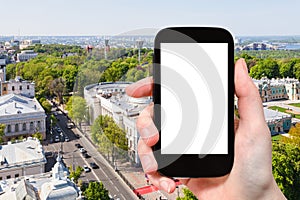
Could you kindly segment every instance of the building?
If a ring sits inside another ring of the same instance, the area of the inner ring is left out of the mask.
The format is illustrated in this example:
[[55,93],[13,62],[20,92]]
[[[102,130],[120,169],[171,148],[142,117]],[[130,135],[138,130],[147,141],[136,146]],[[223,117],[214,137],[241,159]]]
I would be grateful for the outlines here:
[[6,59],[0,59],[0,83],[4,81],[6,81]]
[[300,84],[298,80],[293,78],[289,78],[289,77],[281,79],[269,79],[264,77],[263,79],[257,80],[253,79],[254,84],[257,86],[262,100],[262,102],[266,102],[275,100],[284,99],[296,100],[300,100]]
[[19,76],[15,77],[17,78],[11,80],[2,82],[1,85],[1,96],[9,94],[16,94],[25,96],[30,98],[34,98],[35,94],[35,83],[33,82],[28,81],[24,80]]
[[80,200],[82,199],[80,187],[77,187],[75,183],[68,178],[69,173],[67,169],[63,164],[59,155],[56,163],[52,169],[52,173],[43,173],[36,175],[22,177],[11,180],[0,181],[0,199],[19,200],[27,199],[54,200]]
[[140,165],[140,161],[137,152],[137,145],[139,137],[139,133],[136,127],[136,120],[142,110],[151,102],[151,98],[136,98],[128,97],[125,93],[125,88],[132,83],[126,82],[111,82],[107,83],[102,83],[90,85],[85,88],[84,92],[84,96],[87,102],[89,108],[90,116],[90,124],[100,115],[106,115],[111,116],[118,125],[125,130],[128,141],[128,148],[129,146],[128,154],[132,162],[136,164],[136,165]]
[[17,56],[17,60],[18,62],[22,62],[27,61],[33,58],[37,57],[38,53],[36,53],[32,50],[25,50],[21,51],[21,53],[18,53]]
[[284,133],[286,133],[290,130],[292,123],[291,121],[292,119],[291,115],[277,111],[266,108],[264,108],[264,114],[266,122],[270,130],[272,136],[273,135]]
[[46,125],[45,119],[46,117],[45,111],[36,99],[14,94],[7,94],[9,95],[0,96],[0,124],[6,124],[5,133],[5,139],[8,140],[22,136],[28,136],[34,133],[39,132],[43,135],[43,139],[45,139]]
[[12,143],[10,142],[6,145],[2,145],[0,151],[0,180],[4,180],[12,178],[17,178],[23,176],[44,173],[46,160],[43,150],[42,146],[38,140],[30,137],[20,142]]
[[41,40],[23,40],[23,42],[22,40],[19,46],[19,47],[21,50],[27,48],[31,46],[33,46],[37,44],[41,44]]

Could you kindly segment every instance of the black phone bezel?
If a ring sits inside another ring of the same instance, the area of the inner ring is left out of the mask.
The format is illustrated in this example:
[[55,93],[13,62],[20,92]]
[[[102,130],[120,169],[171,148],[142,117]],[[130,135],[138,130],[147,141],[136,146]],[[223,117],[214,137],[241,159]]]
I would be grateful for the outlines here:
[[[204,177],[219,177],[228,174],[232,169],[234,158],[234,44],[232,35],[226,30],[222,28],[212,27],[171,27],[160,30],[155,37],[154,46],[153,71],[153,77],[154,81],[153,88],[153,100],[154,104],[161,104],[161,90],[160,85],[161,81],[160,64],[161,60],[160,47],[160,43],[189,43],[193,41],[199,43],[228,43],[228,154],[210,154],[206,155],[188,154],[181,155],[163,154],[160,153],[161,145],[160,139],[152,148],[158,165],[158,172],[164,176],[173,177],[185,177],[189,178]],[[161,129],[161,119],[160,106],[155,106],[154,113],[154,122],[160,131]],[[177,32],[189,36],[187,37],[183,37],[179,39],[175,33]],[[166,166],[165,165],[165,161],[175,159],[177,160]],[[191,40],[187,38],[193,38]]]

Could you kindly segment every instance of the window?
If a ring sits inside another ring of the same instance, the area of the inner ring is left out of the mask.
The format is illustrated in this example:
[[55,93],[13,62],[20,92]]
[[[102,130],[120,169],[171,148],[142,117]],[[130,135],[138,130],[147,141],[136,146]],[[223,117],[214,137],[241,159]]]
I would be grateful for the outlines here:
[[15,178],[19,177],[19,174],[15,174]]
[[15,89],[14,85],[13,87],[12,85],[12,91],[16,90]]
[[29,90],[29,85],[27,85],[27,90]]
[[26,123],[23,123],[22,128],[23,131],[26,131]]
[[39,121],[38,120],[37,124],[39,131],[41,128],[41,122]]
[[11,125],[8,125],[7,128],[7,132],[10,133],[11,131]]
[[7,179],[10,179],[11,177],[11,175],[9,175],[8,174]]
[[0,177],[0,181],[1,180],[4,178]]
[[19,86],[19,90],[22,90],[22,86]]
[[19,132],[19,124],[15,124],[15,132]]
[[34,126],[33,122],[30,122],[30,130],[34,130]]
[[3,90],[6,91],[7,91],[6,87],[3,87]]

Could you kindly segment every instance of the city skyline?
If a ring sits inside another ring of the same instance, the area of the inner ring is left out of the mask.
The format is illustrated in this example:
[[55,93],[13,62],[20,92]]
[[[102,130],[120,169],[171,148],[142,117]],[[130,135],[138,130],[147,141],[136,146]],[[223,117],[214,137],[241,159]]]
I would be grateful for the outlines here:
[[5,7],[2,11],[2,15],[7,19],[1,22],[0,36],[36,35],[43,36],[60,36],[101,35],[117,35],[125,32],[147,28],[159,29],[168,26],[176,26],[180,25],[185,26],[191,25],[206,26],[219,26],[227,28],[236,36],[279,35],[300,35],[300,28],[295,25],[300,15],[297,9],[300,5],[300,2],[293,0],[288,0],[284,2],[276,2],[269,0],[263,2],[257,1],[251,1],[240,3],[236,0],[231,0],[224,2],[220,2],[216,0],[207,1],[201,0],[200,1],[192,0],[188,3],[180,1],[174,1],[166,0],[162,2],[156,0],[145,2],[134,0],[126,2],[91,0],[87,1],[71,0],[61,1],[55,0],[42,2],[37,0],[25,1],[8,1],[0,0]]

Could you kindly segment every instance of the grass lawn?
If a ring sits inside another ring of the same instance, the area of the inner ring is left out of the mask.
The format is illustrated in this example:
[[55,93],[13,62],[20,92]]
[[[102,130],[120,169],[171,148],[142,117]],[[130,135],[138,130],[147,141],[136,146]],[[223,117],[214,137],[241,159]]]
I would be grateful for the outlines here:
[[268,107],[270,108],[268,109],[277,110],[280,112],[282,112],[287,113],[285,108],[280,107],[276,106],[270,106],[272,107]]
[[291,104],[287,104],[289,105],[297,107],[300,107],[300,103],[289,103]]
[[277,141],[281,139],[281,137],[284,137],[281,135],[275,135],[277,136],[272,136],[272,141]]
[[300,119],[300,114],[295,114],[287,112],[285,111],[288,109],[277,106],[270,106],[272,107],[268,107],[270,108],[268,109],[277,110],[280,112],[287,113],[287,114],[291,114],[293,118],[295,118]]

